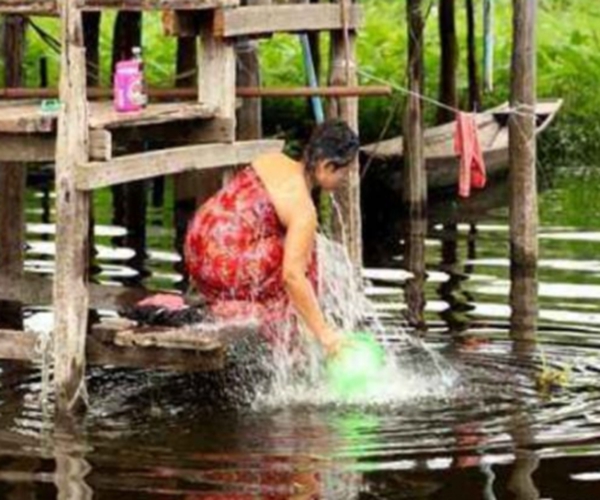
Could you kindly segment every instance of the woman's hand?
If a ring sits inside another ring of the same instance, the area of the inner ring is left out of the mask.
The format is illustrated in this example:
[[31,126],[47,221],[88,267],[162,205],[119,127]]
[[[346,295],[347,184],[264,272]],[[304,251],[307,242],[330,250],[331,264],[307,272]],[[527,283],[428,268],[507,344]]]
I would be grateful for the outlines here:
[[326,328],[322,333],[318,335],[318,339],[326,353],[328,357],[332,357],[338,354],[345,342],[345,340],[341,334],[330,328]]

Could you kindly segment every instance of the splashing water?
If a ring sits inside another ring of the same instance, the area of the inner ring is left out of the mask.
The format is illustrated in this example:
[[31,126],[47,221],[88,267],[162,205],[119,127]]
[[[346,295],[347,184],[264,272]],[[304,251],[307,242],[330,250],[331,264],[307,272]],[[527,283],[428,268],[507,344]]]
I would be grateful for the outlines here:
[[385,348],[385,361],[378,380],[371,384],[368,391],[347,397],[336,394],[328,387],[325,376],[323,354],[314,341],[306,340],[304,359],[300,368],[296,357],[285,349],[277,349],[273,356],[271,369],[273,377],[268,387],[264,388],[255,399],[254,406],[258,408],[292,405],[346,405],[391,406],[411,400],[448,398],[458,378],[458,374],[442,356],[424,343],[421,339],[411,336],[401,326],[391,330],[382,324],[373,303],[362,290],[362,280],[356,277],[354,268],[344,247],[319,234],[317,241],[319,269],[319,300],[326,319],[340,331],[347,334],[358,330],[370,332]]

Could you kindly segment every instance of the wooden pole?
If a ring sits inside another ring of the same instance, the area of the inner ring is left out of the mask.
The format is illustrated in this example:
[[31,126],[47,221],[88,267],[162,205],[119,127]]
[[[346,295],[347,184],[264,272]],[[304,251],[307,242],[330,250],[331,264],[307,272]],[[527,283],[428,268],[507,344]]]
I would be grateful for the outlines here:
[[[350,173],[344,185],[334,193],[335,200],[340,208],[343,227],[338,226],[337,216],[334,220],[334,238],[344,243],[346,247],[350,258],[357,272],[362,268],[362,230],[360,192],[360,173],[358,159],[350,167]],[[331,36],[331,65],[329,83],[333,86],[354,86],[357,82],[356,36],[354,32],[332,31]],[[359,129],[358,116],[358,99],[354,97],[331,99],[329,105],[328,116],[342,119],[353,129],[358,133]],[[348,8],[349,2],[342,8]]]
[[424,314],[425,300],[424,290],[425,274],[425,242],[427,227],[426,211],[427,199],[427,181],[424,156],[422,103],[419,97],[423,92],[423,33],[424,25],[422,0],[407,0],[408,51],[408,87],[411,93],[408,97],[404,119],[403,134],[405,161],[403,172],[404,178],[403,198],[407,216],[404,237],[404,265],[415,277],[406,281],[405,292],[409,323],[419,331],[425,330]]
[[468,70],[469,92],[469,105],[471,110],[477,110],[480,108],[481,102],[480,88],[477,67],[476,40],[475,39],[475,10],[473,0],[466,0],[467,20],[467,62]]
[[[456,33],[455,16],[455,0],[439,0],[439,32],[441,43],[441,59],[440,72],[439,101],[453,108],[458,108],[458,101],[456,83],[458,52],[458,46]],[[438,124],[441,124],[453,121],[455,117],[453,112],[447,109],[440,107],[438,110],[437,120]]]
[[537,202],[535,120],[536,86],[536,37],[535,32],[537,0],[513,0],[513,39],[511,97],[511,108],[517,112],[511,115],[509,121],[510,214],[511,293],[510,300],[512,310],[511,321],[514,337],[522,339],[532,339],[535,335],[537,316],[538,207]]
[[[127,233],[122,239],[116,239],[116,243],[134,249],[134,255],[127,263],[139,273],[135,276],[126,280],[126,284],[132,286],[140,284],[147,274],[145,268],[146,250],[147,181],[143,180],[112,187],[115,223],[125,226]],[[131,58],[133,47],[141,46],[142,40],[142,12],[128,12],[122,11],[117,16],[114,28],[112,62],[113,73],[118,61]],[[131,153],[141,151],[144,147],[143,142],[130,145],[127,151]]]
[[[0,164],[0,280],[4,277],[20,280],[23,274],[25,235],[25,196],[27,171],[25,164],[15,163]],[[24,17],[9,15],[4,18],[4,36],[2,49],[4,64],[5,80],[4,87],[17,87],[23,84],[23,63],[25,44],[26,23]],[[0,328],[22,329],[21,304],[0,301]]]
[[[234,124],[236,119],[236,60],[234,42],[231,40],[214,37],[211,24],[206,23],[201,26],[200,35],[200,43],[198,57],[198,101],[216,106],[218,110],[217,115],[220,118],[230,119]],[[225,184],[232,174],[233,170],[229,169],[223,175],[222,180]]]
[[62,105],[59,115],[56,154],[56,261],[53,300],[54,306],[54,376],[57,408],[61,411],[73,410],[85,402],[85,344],[88,314],[88,256],[89,194],[75,188],[75,168],[88,160],[88,124],[86,94],[86,65],[81,12],[77,9],[77,0],[65,0],[60,3],[61,28],[60,33],[61,47],[60,100]]
[[[367,86],[339,86],[317,87],[236,87],[236,96],[241,98],[266,97],[287,98],[316,96],[337,97],[358,97],[381,96],[391,96],[392,92],[391,87],[383,85],[371,85]],[[58,96],[58,90],[51,88],[9,88],[0,90],[0,99],[26,99],[53,98]],[[198,91],[196,87],[184,87],[180,88],[148,88],[148,94],[152,100],[196,99]],[[87,91],[90,98],[112,98],[112,89],[95,87],[89,87]]]
[[403,132],[405,156],[404,183],[403,197],[411,212],[423,213],[427,202],[427,184],[423,144],[423,126],[422,103],[418,96],[423,93],[423,34],[424,22],[422,12],[422,0],[407,0],[408,44],[408,87],[411,93],[408,98],[404,120]]

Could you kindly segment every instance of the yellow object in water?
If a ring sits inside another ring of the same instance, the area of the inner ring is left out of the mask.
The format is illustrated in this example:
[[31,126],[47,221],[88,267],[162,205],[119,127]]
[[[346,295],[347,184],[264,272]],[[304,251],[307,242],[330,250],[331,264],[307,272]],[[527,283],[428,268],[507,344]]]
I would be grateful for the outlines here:
[[327,377],[329,386],[336,396],[347,399],[363,395],[370,392],[380,380],[381,374],[385,359],[385,354],[383,348],[371,334],[364,332],[357,332],[349,335],[348,341],[337,355],[327,365]]

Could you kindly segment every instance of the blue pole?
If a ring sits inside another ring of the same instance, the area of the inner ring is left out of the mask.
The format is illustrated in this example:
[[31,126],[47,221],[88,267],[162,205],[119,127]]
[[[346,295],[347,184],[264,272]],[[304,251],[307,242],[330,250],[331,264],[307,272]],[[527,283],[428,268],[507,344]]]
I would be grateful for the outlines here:
[[[305,33],[299,34],[302,48],[304,64],[309,86],[312,88],[318,88],[318,83],[310,46],[308,35]],[[321,96],[311,96],[311,103],[316,123],[323,123],[325,119]]]

